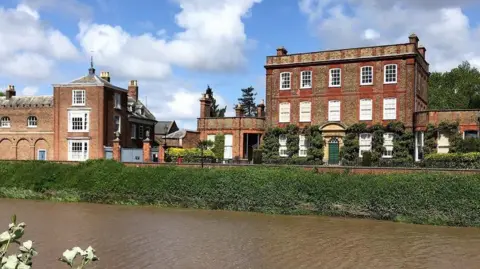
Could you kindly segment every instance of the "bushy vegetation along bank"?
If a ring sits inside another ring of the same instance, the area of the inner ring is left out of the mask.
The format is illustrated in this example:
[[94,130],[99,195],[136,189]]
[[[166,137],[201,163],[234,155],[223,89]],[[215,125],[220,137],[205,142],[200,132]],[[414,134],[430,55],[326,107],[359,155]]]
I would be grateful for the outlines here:
[[260,212],[282,214],[319,214],[323,215],[361,217],[418,223],[463,226],[480,226],[480,200],[477,195],[480,191],[480,177],[476,175],[464,175],[427,173],[417,174],[365,175],[318,173],[297,168],[274,168],[256,167],[205,169],[178,167],[130,167],[111,161],[90,161],[79,165],[58,164],[46,162],[0,162],[0,195],[4,197],[48,199],[102,203],[149,204],[156,205]]

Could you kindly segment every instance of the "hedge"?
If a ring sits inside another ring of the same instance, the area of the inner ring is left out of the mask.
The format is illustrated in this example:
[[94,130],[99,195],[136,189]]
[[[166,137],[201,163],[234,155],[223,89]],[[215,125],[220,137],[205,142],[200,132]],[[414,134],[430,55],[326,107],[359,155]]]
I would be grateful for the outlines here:
[[[167,159],[167,161],[174,162],[176,162],[179,157],[183,158],[182,159],[182,162],[187,163],[196,163],[200,162],[202,157],[201,154],[201,149],[197,148],[186,149],[180,148],[169,148],[166,153]],[[207,162],[213,162],[214,159],[215,161],[215,154],[210,150],[204,150],[203,155],[204,161]]]
[[362,217],[415,223],[460,226],[480,226],[480,200],[477,195],[480,191],[480,178],[476,175],[465,175],[441,173],[398,174],[380,175],[363,175],[343,173],[320,173],[297,168],[239,167],[203,169],[169,166],[147,167],[131,167],[109,160],[91,161],[76,165],[37,161],[17,162],[0,162],[0,196],[45,199],[61,199],[63,195],[68,196],[67,200],[100,203],[142,204],[210,209],[249,211],[280,214],[314,214],[336,216]]
[[469,153],[446,153],[440,154],[436,153],[427,155],[422,162],[422,166],[433,168],[445,168],[468,169],[480,169],[480,152],[473,152]]

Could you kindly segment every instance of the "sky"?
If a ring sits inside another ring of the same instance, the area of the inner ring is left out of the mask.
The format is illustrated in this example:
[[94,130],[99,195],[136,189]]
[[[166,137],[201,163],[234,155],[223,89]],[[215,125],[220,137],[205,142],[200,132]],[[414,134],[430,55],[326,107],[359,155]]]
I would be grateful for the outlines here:
[[129,80],[138,80],[140,98],[159,120],[175,120],[181,128],[196,129],[200,96],[210,84],[218,103],[227,106],[227,115],[234,115],[234,106],[241,95],[241,89],[253,86],[257,92],[257,103],[265,96],[265,56],[276,55],[276,47],[283,46],[291,53],[295,53],[373,45],[408,42],[408,35],[416,33],[427,50],[427,57],[432,71],[446,71],[466,60],[480,68],[480,2],[476,0],[183,0],[0,0],[0,86],[4,89],[9,85],[15,85],[18,95],[52,95],[52,84],[67,82],[87,74],[91,55],[98,74],[102,71],[109,71],[113,84],[126,88]]

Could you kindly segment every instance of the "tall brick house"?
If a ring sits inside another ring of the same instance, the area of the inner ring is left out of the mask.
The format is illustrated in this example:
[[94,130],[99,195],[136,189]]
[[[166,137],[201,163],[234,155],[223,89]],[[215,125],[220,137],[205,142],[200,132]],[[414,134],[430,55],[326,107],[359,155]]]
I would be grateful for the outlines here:
[[122,88],[111,84],[109,72],[101,72],[100,76],[96,75],[92,64],[87,75],[67,83],[53,84],[53,96],[17,96],[13,85],[8,87],[5,97],[0,97],[0,159],[34,160],[32,159],[82,161],[89,159],[105,158],[105,148],[111,147],[118,131],[120,147],[129,148],[142,148],[146,132],[153,141],[153,129],[156,123],[155,117],[151,113],[138,99],[138,86],[135,80],[131,81],[127,89]]
[[[249,119],[248,129],[254,126],[254,132],[260,134],[268,127],[282,127],[292,124],[302,127],[313,125],[319,125],[325,144],[324,161],[333,164],[338,163],[340,150],[347,127],[356,123],[363,122],[370,126],[377,123],[385,125],[393,121],[402,121],[409,131],[415,131],[417,148],[415,159],[419,159],[426,124],[435,122],[441,117],[460,121],[460,129],[471,135],[478,135],[480,111],[427,111],[428,95],[429,64],[426,60],[426,48],[420,45],[418,36],[411,34],[407,43],[347,49],[291,54],[283,47],[278,48],[275,56],[267,56],[266,65],[266,113],[264,117]],[[235,130],[241,131],[247,127],[241,114],[233,118],[217,119],[209,118],[206,109],[209,102],[208,97],[204,96],[200,99],[201,109],[198,127],[202,138],[215,133],[226,133]],[[359,139],[361,156],[363,150],[371,150],[372,134],[362,134]],[[390,159],[393,155],[393,135],[388,134],[384,136],[386,150],[383,157]],[[245,139],[240,135],[233,135],[233,145],[239,145],[239,157],[245,157],[241,152]],[[287,144],[286,137],[281,137],[279,141],[279,156],[285,155]],[[300,149],[307,147],[307,141],[300,136]],[[300,150],[298,156],[306,155],[306,150]]]

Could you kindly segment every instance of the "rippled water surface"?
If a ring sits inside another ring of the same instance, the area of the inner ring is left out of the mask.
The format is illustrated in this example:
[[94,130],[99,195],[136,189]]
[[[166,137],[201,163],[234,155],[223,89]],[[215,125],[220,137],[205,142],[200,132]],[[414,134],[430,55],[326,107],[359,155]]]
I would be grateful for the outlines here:
[[40,254],[35,259],[34,268],[67,268],[56,260],[63,251],[78,244],[82,247],[93,246],[101,260],[95,268],[127,269],[136,268],[159,269],[163,268],[196,269],[265,268],[277,269],[318,268],[412,268],[459,269],[480,268],[480,228],[455,228],[411,225],[378,221],[296,216],[270,216],[246,213],[168,209],[84,204],[67,204],[47,202],[0,199],[0,228],[6,229],[11,214],[16,213],[19,220],[27,223],[26,239],[34,240]]

